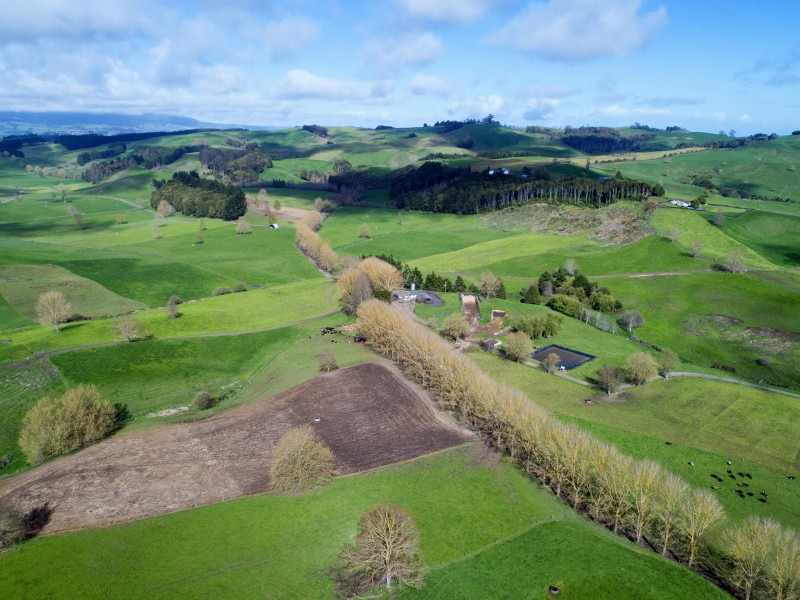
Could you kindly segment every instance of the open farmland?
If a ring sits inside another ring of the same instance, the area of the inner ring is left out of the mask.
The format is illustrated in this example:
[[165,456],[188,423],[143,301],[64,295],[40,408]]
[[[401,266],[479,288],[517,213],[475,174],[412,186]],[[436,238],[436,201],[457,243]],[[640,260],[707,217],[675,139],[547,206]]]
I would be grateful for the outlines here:
[[436,410],[425,394],[383,364],[367,364],[321,376],[266,401],[233,410],[203,421],[119,437],[0,483],[0,496],[24,512],[47,505],[54,510],[44,530],[45,534],[130,520],[269,490],[268,471],[273,448],[282,434],[291,427],[311,423],[317,436],[334,452],[339,476],[408,459],[474,439],[473,435],[459,428]]
[[[684,180],[719,152],[703,150],[664,158],[678,143],[718,141],[718,135],[660,131],[633,160],[583,167],[588,157],[553,136],[472,123],[451,132],[432,127],[385,129],[328,128],[326,137],[304,130],[207,132],[204,143],[229,152],[254,142],[275,161],[246,186],[250,235],[236,235],[236,223],[181,214],[158,217],[150,205],[151,182],[190,168],[217,179],[195,148],[171,164],[124,169],[96,184],[24,171],[24,160],[0,160],[0,412],[0,505],[54,509],[41,537],[0,556],[0,591],[24,589],[21,598],[53,595],[45,570],[54,564],[70,574],[60,592],[77,597],[333,597],[328,569],[342,543],[353,538],[359,514],[380,501],[394,501],[410,509],[421,530],[421,554],[430,569],[424,588],[397,592],[401,598],[546,598],[548,585],[558,585],[564,597],[720,598],[726,595],[699,576],[587,520],[488,446],[467,443],[477,437],[439,411],[427,396],[366,346],[353,342],[352,315],[341,314],[336,285],[316,269],[294,244],[297,221],[329,194],[305,178],[331,176],[344,159],[368,184],[363,195],[328,213],[319,234],[346,264],[362,255],[387,254],[420,271],[476,284],[486,270],[502,278],[508,298],[483,298],[473,344],[490,334],[506,341],[511,330],[486,326],[493,309],[506,311],[505,326],[554,313],[548,306],[520,303],[519,292],[572,259],[578,271],[644,317],[633,341],[619,324],[611,331],[566,315],[558,333],[532,341],[538,348],[555,344],[597,356],[569,373],[578,383],[456,343],[495,379],[519,389],[562,420],[638,459],[649,459],[707,491],[731,464],[769,494],[768,502],[735,494],[744,477],[722,483],[715,494],[734,525],[755,514],[797,528],[799,489],[787,476],[798,472],[798,404],[794,398],[723,382],[686,377],[657,380],[607,397],[594,387],[602,365],[623,370],[632,354],[643,350],[659,361],[662,347],[678,353],[680,370],[800,390],[796,217],[780,214],[778,202],[732,200],[722,224],[715,222],[715,203],[727,200],[712,192],[704,212],[637,200],[612,203],[600,209],[564,204],[526,204],[470,215],[396,209],[390,182],[433,152],[457,155],[442,162],[478,171],[486,166],[511,166],[514,180],[527,165],[543,179],[637,172],[690,199],[703,190]],[[104,398],[124,406],[128,419],[111,439],[32,469],[16,443],[24,413],[43,395],[59,395],[79,384],[95,384]],[[294,424],[310,424],[337,457],[337,476],[327,487],[284,497],[271,491],[267,473],[279,434]],[[37,293],[52,287],[62,289],[76,312],[92,318],[64,324],[60,333],[34,323]],[[77,152],[44,143],[25,151],[30,161],[76,172]],[[416,315],[439,326],[462,306],[449,286],[442,307],[418,306]],[[131,141],[121,158],[152,146],[190,147],[198,133]],[[114,331],[116,315],[132,314],[146,328],[144,339],[125,344]],[[720,270],[732,252],[741,252],[747,271],[734,274]],[[330,350],[342,369],[318,377],[324,350]],[[211,410],[199,410],[191,400],[201,390],[218,398]],[[163,307],[172,294],[182,297],[178,318],[168,318]],[[155,563],[145,553],[157,544],[170,557]],[[723,529],[709,532],[713,552],[720,551]],[[95,558],[99,547],[115,564],[100,569]],[[255,204],[264,184],[272,212]],[[246,293],[213,294],[241,283]],[[684,165],[678,174],[658,175],[675,163]],[[70,211],[84,215],[80,228]]]

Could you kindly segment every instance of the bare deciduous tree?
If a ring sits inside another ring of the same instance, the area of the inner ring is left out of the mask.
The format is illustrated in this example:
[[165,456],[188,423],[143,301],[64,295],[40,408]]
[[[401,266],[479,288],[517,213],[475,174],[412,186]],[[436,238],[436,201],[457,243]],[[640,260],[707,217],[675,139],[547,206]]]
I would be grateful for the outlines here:
[[737,248],[728,253],[723,264],[728,271],[735,274],[744,272],[746,269],[745,261],[743,252]]
[[46,325],[53,325],[56,331],[60,332],[60,324],[66,322],[72,313],[72,306],[60,292],[54,291],[49,291],[41,294],[38,299],[35,310],[40,323]]
[[165,200],[161,200],[158,205],[156,211],[158,215],[163,218],[168,217],[175,213],[175,208]]
[[692,243],[691,250],[693,259],[698,259],[702,253],[704,249],[704,242],[700,241],[701,240],[697,240]]
[[597,373],[600,387],[610,395],[614,392],[619,385],[622,378],[617,368],[611,365],[604,365]]
[[490,271],[483,271],[478,280],[478,287],[481,295],[488,299],[496,296],[500,287],[500,279]]
[[236,234],[245,235],[252,233],[252,228],[248,222],[241,219],[237,221],[236,228]]
[[683,539],[688,549],[688,564],[691,568],[696,562],[699,552],[703,548],[705,536],[709,529],[715,525],[723,518],[724,514],[722,507],[716,497],[706,490],[693,490],[688,499],[684,499],[682,506],[682,517],[679,523],[678,533]]
[[689,486],[679,477],[671,473],[665,473],[658,483],[658,489],[656,493],[656,506],[655,510],[656,518],[655,537],[662,549],[662,555],[667,556],[672,550],[672,546],[679,524],[680,508],[690,492]]
[[772,558],[768,564],[764,577],[767,589],[774,600],[798,600],[800,596],[800,537],[794,530],[782,529],[776,537]]
[[371,237],[371,231],[369,225],[365,224],[363,224],[359,227],[358,236],[358,237],[363,239],[367,239]]
[[552,353],[548,353],[543,362],[543,366],[548,373],[553,374],[557,372],[559,368],[560,358],[558,354],[554,352],[550,352]]
[[751,516],[744,520],[742,524],[727,531],[725,537],[725,548],[732,561],[732,571],[730,575],[730,580],[736,588],[742,592],[745,600],[750,600],[754,589],[766,569],[774,543],[780,532],[780,527],[777,522],[766,518]]
[[134,317],[130,316],[123,316],[116,320],[114,327],[114,332],[121,336],[127,343],[145,336],[145,331],[141,321]]
[[359,532],[353,545],[344,545],[339,556],[339,567],[336,578],[340,594],[347,597],[363,593],[379,585],[384,586],[389,593],[393,593],[393,586],[397,583],[415,587],[421,584],[424,573],[424,566],[418,557],[419,537],[416,525],[410,514],[404,508],[391,504],[381,504],[361,516]]
[[318,355],[319,362],[320,366],[320,370],[328,372],[339,369],[338,363],[334,355],[331,350],[327,349],[323,349]]

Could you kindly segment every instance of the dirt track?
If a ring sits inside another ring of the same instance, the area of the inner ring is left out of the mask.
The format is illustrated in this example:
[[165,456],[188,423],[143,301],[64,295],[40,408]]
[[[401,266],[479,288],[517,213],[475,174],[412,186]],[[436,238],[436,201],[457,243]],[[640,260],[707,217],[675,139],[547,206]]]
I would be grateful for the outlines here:
[[53,512],[43,534],[97,526],[155,515],[268,490],[268,470],[274,446],[282,433],[297,424],[310,424],[337,457],[337,474],[352,473],[418,456],[476,438],[437,410],[426,393],[403,378],[392,366],[372,362],[320,376],[272,398],[226,412],[202,421],[116,437],[21,475],[0,481],[0,501],[8,501],[24,512],[47,505]]

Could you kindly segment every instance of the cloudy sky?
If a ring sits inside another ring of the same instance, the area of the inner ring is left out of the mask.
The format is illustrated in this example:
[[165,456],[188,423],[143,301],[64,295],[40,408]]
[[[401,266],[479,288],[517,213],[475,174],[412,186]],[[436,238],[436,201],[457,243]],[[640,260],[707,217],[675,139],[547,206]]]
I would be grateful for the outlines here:
[[288,126],[312,123],[374,127],[379,124],[403,126],[494,114],[502,123],[514,125],[627,125],[636,121],[659,127],[678,125],[696,130],[787,133],[800,127],[800,2],[796,0],[553,0],[283,0],[1,0],[0,5],[0,108],[7,110],[149,112],[188,116],[212,122]]

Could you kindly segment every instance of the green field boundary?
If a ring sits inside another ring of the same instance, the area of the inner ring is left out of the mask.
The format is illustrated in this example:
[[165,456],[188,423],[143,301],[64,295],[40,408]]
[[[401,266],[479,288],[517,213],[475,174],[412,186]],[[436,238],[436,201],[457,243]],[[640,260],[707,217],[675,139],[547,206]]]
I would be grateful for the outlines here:
[[29,365],[52,356],[85,350],[121,345],[129,343],[141,343],[199,338],[206,338],[234,336],[265,332],[309,323],[339,314],[342,311],[336,311],[316,316],[301,320],[283,324],[250,330],[230,332],[190,334],[157,338],[153,337],[136,340],[128,343],[123,340],[94,344],[41,352],[29,359],[0,365],[0,371]]

